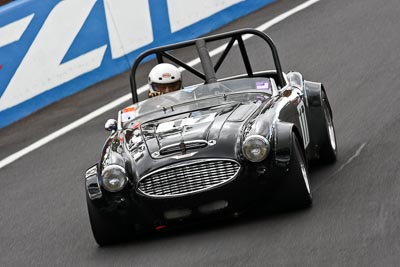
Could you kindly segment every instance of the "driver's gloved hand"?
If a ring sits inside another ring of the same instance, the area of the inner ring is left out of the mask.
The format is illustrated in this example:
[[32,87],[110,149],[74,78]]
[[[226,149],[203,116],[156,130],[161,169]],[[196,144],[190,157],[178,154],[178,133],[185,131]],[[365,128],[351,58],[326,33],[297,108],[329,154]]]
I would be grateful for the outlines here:
[[150,92],[149,91],[148,97],[150,98],[161,95],[161,92],[152,92],[154,93]]

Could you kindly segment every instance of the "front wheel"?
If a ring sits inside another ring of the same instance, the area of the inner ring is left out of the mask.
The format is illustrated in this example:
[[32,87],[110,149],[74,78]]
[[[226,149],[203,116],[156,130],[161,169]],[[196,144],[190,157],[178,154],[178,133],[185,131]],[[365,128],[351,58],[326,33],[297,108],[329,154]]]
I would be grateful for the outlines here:
[[119,216],[107,216],[106,214],[102,214],[99,209],[92,202],[86,194],[86,198],[90,222],[93,234],[94,237],[99,246],[104,246],[111,245],[127,241],[131,239],[133,231],[124,225]]
[[310,188],[308,171],[307,166],[302,147],[298,139],[294,133],[292,133],[292,140],[290,161],[289,172],[284,178],[284,182],[281,188],[283,192],[279,195],[284,209],[298,209],[310,207],[312,204],[312,196]]

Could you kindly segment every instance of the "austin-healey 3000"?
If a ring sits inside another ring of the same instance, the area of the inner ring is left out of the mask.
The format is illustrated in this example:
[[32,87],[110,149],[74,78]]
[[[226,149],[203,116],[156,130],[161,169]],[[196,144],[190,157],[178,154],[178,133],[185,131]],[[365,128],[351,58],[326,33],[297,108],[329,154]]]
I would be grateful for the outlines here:
[[[305,208],[312,204],[308,170],[308,162],[331,163],[336,160],[337,149],[331,109],[324,86],[320,83],[305,80],[298,71],[283,72],[275,45],[269,36],[262,32],[252,29],[243,29],[150,49],[140,54],[132,66],[130,80],[133,104],[119,111],[116,119],[107,120],[105,127],[111,132],[104,145],[100,160],[85,172],[85,182],[87,203],[91,225],[95,239],[99,245],[116,243],[136,233],[150,231],[221,216],[230,216],[255,207],[262,208],[269,205],[286,208]],[[152,57],[154,63],[171,62],[197,77],[202,82],[192,85],[186,85],[180,90],[140,101],[137,89],[137,70],[145,58]],[[272,56],[274,68],[255,72],[243,38],[251,35],[260,39]],[[219,68],[233,48],[238,50],[245,70],[242,74],[219,78]],[[192,47],[199,58],[199,65],[197,69],[178,58],[179,50]],[[224,41],[225,44],[215,60],[210,54],[209,48]]]

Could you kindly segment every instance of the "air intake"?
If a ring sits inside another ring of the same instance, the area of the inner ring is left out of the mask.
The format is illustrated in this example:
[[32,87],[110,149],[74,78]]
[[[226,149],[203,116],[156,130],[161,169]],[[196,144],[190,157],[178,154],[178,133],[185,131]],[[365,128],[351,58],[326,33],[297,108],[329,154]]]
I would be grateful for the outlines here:
[[185,154],[187,150],[202,148],[208,146],[208,142],[204,140],[199,140],[197,141],[190,141],[174,144],[163,147],[160,150],[160,155],[166,155],[176,153],[181,151]]

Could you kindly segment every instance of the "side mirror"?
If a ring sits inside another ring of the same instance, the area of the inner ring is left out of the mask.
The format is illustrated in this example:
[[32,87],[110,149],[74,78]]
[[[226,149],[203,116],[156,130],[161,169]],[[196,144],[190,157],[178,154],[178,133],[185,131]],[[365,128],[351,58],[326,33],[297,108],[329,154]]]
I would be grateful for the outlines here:
[[105,129],[108,131],[116,131],[117,129],[117,120],[113,119],[108,119],[105,124]]

